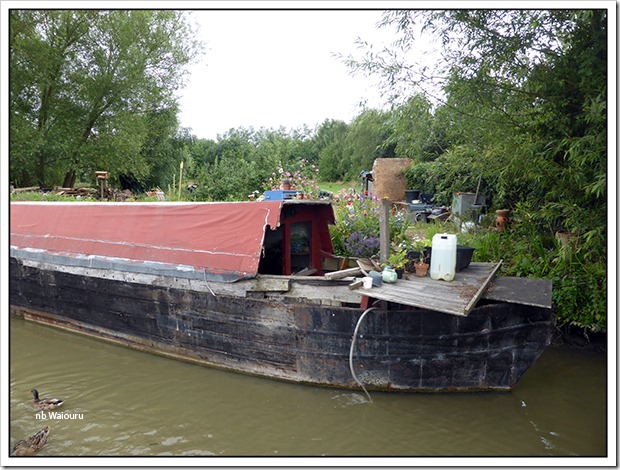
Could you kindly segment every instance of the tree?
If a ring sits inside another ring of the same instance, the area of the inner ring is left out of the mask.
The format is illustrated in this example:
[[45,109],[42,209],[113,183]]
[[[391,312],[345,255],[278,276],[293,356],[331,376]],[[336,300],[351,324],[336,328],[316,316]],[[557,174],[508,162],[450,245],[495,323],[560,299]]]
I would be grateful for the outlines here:
[[11,174],[14,178],[48,184],[64,174],[63,186],[71,186],[78,177],[92,178],[94,170],[106,169],[117,175],[124,174],[139,179],[146,178],[149,168],[149,152],[142,152],[154,115],[176,110],[175,91],[182,84],[183,68],[197,53],[197,44],[193,41],[189,23],[182,13],[168,10],[149,11],[145,10],[10,10],[10,54],[11,88],[10,100]]
[[345,144],[345,154],[348,161],[344,160],[341,170],[346,180],[351,180],[357,178],[362,170],[371,170],[375,159],[378,158],[389,158],[394,156],[394,145],[387,143],[388,137],[391,133],[388,123],[388,113],[378,110],[370,109],[364,111],[357,116],[350,125]]
[[440,126],[441,121],[435,119],[432,110],[432,105],[424,95],[416,94],[399,106],[395,107],[390,117],[392,132],[387,142],[394,147],[394,154],[400,158],[409,158],[416,162],[432,160],[441,154],[447,147],[445,140],[445,132]]
[[344,179],[345,168],[343,168],[343,163],[345,159],[344,147],[347,133],[348,133],[348,126],[344,121],[336,120],[325,120],[322,124],[318,126],[317,131],[314,137],[315,144],[318,149],[318,162],[320,170],[320,176],[323,181],[336,181]]
[[[385,93],[399,106],[416,93],[422,93],[434,106],[434,120],[444,133],[444,144],[440,155],[410,171],[410,177],[425,183],[431,182],[446,196],[457,191],[471,191],[476,180],[482,175],[483,190],[493,197],[494,204],[513,209],[515,223],[504,247],[511,255],[505,266],[517,275],[532,275],[554,279],[554,300],[562,320],[596,330],[605,329],[607,203],[607,10],[505,10],[427,10],[387,12],[381,24],[385,27],[394,26],[401,36],[393,47],[377,54],[369,50],[361,60],[348,59],[348,63],[358,72],[380,74]],[[433,34],[441,44],[443,52],[430,67],[408,62],[407,54],[414,46],[420,30]],[[573,234],[571,246],[558,246],[553,233],[563,229]],[[421,144],[417,135],[411,148]]]

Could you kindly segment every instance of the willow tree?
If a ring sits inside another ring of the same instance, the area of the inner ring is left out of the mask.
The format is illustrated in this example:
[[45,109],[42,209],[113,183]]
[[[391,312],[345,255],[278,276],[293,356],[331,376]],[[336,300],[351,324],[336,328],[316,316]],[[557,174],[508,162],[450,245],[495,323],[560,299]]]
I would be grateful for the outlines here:
[[[563,313],[579,324],[604,328],[605,318],[607,206],[607,53],[608,15],[605,9],[577,10],[529,10],[485,9],[477,10],[387,11],[380,26],[396,28],[398,39],[391,47],[378,52],[368,48],[362,58],[350,57],[347,62],[356,72],[380,75],[384,93],[391,98],[396,108],[416,94],[423,94],[434,106],[435,127],[442,130],[442,148],[434,160],[421,165],[418,177],[426,181],[433,177],[445,193],[476,190],[475,183],[482,174],[482,189],[493,198],[494,203],[514,210],[515,219],[527,223],[529,240],[524,240],[523,247],[538,245],[532,242],[534,236],[553,241],[553,233],[563,230],[573,233],[571,255],[565,256],[567,247],[555,248],[548,242],[541,242],[539,249],[512,266],[518,274],[534,274],[552,277],[554,281],[554,300],[568,307]],[[411,60],[419,41],[430,36],[440,46],[432,62],[422,63]]]
[[198,52],[186,14],[168,10],[15,10],[10,11],[9,27],[10,47],[10,177],[18,183],[60,184],[72,186],[77,176],[91,178],[94,170],[107,170],[139,179],[147,178],[151,164],[143,148],[155,115],[162,115],[165,110],[176,110],[175,91],[181,86],[185,66]]

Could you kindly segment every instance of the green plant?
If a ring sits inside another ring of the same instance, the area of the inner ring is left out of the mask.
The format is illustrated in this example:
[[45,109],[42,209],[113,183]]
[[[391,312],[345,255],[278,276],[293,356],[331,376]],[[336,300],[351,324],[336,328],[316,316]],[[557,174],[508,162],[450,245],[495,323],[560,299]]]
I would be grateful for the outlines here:
[[402,269],[406,265],[408,260],[407,257],[407,252],[403,249],[393,248],[390,252],[387,261],[386,265],[388,265],[395,269]]
[[88,202],[98,201],[95,197],[78,197],[71,195],[63,195],[50,192],[18,192],[11,194],[10,201],[30,201],[53,202],[75,201]]
[[292,171],[285,170],[282,164],[278,169],[272,173],[268,180],[263,185],[263,190],[279,190],[284,180],[290,181],[290,190],[301,190],[306,198],[315,199],[319,198],[319,192],[320,188],[315,179],[319,173],[319,169],[315,164],[311,164],[307,159],[302,159],[293,165]]
[[487,230],[467,235],[465,239],[468,245],[475,248],[473,260],[481,262],[496,262],[503,259],[500,275],[549,279],[553,282],[552,299],[553,307],[557,313],[559,323],[577,326],[593,332],[606,331],[607,293],[607,275],[606,252],[604,248],[597,245],[595,240],[589,239],[587,233],[574,236],[569,244],[560,243],[555,237],[551,227],[544,222],[544,217],[539,211],[527,204],[518,204],[509,230],[502,232]]
[[[379,253],[379,240],[380,236],[379,217],[380,204],[378,200],[360,194],[350,187],[348,191],[343,189],[334,197],[334,204],[336,224],[330,226],[330,233],[335,253],[340,256],[359,257],[370,257]],[[409,224],[403,211],[393,209],[389,215],[389,225],[390,239],[393,245],[397,246],[407,238],[406,233]]]

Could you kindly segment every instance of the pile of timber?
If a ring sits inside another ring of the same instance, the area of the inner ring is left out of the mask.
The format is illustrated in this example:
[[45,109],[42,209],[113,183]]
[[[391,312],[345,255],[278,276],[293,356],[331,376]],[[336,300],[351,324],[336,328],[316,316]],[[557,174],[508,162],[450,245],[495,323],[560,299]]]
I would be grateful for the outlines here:
[[[37,192],[49,194],[71,196],[79,198],[85,198],[89,197],[93,198],[101,198],[101,189],[87,187],[67,188],[58,187],[52,188],[42,188],[37,186],[19,188],[11,187],[11,193],[32,192]],[[112,200],[118,202],[123,202],[133,197],[132,191],[128,190],[104,189],[104,199]]]
[[90,197],[95,194],[97,194],[98,190],[93,188],[81,187],[77,188],[57,188],[54,192],[54,194],[61,195],[75,196],[86,197]]
[[376,271],[380,272],[381,270],[380,266],[370,259],[357,259],[358,267],[355,267],[326,273],[325,278],[329,280],[346,279],[353,281],[349,285],[349,289],[353,290],[362,286],[363,282],[358,276],[368,276],[368,272],[372,271]]

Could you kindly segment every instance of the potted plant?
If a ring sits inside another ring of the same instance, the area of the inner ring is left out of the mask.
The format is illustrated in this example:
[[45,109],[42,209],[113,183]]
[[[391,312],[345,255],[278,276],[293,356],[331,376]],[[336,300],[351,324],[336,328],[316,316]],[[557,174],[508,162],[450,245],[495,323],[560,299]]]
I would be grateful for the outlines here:
[[430,263],[430,248],[431,240],[425,239],[417,239],[407,245],[406,253],[407,261],[405,268],[407,272],[411,273],[415,273],[415,265],[419,260],[421,255],[426,258],[426,262]]
[[407,256],[406,250],[402,249],[393,249],[388,257],[386,265],[391,266],[397,273],[399,279],[402,279],[404,272],[404,268],[408,261]]
[[429,263],[426,262],[425,254],[422,251],[418,260],[415,264],[415,273],[417,277],[425,277],[429,268]]

